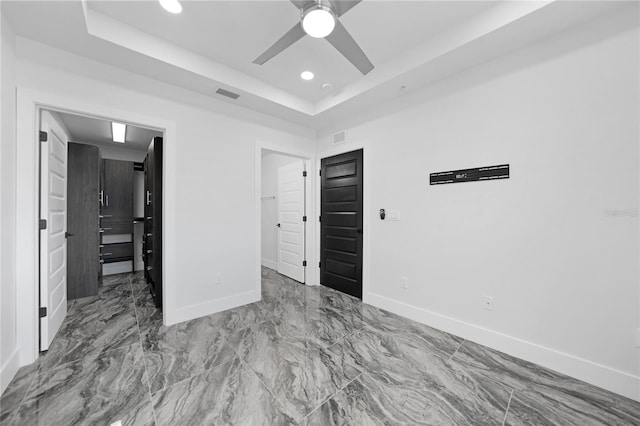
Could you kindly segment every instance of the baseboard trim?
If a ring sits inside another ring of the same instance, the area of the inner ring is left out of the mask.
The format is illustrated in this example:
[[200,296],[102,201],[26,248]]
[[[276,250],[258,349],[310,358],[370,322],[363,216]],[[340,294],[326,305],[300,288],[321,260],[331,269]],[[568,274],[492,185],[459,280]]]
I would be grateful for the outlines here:
[[175,308],[170,312],[166,312],[165,319],[165,325],[171,325],[201,317],[231,309],[244,305],[256,302],[262,299],[260,291],[250,291],[244,293],[191,305],[184,307]]
[[369,292],[363,299],[366,303],[463,338],[489,347],[586,382],[634,400],[640,401],[640,377],[566,353],[473,324],[436,313],[402,302],[377,294]]
[[0,395],[3,394],[6,389],[15,376],[19,368],[19,352],[17,348],[16,348],[11,355],[7,360],[0,368]]
[[276,261],[271,260],[263,258],[261,260],[261,264],[266,267],[277,271],[278,265]]

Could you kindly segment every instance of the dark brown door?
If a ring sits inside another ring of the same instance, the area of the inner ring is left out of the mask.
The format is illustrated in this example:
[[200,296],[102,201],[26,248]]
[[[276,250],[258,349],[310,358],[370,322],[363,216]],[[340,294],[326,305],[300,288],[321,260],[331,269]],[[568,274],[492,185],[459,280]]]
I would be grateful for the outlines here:
[[67,221],[67,300],[98,295],[99,276],[101,269],[99,261],[99,200],[97,196],[99,192],[100,177],[99,173],[100,153],[96,146],[68,143],[68,165],[67,184],[68,188]]
[[145,179],[145,212],[143,246],[145,269],[145,276],[148,282],[157,307],[161,308],[162,304],[162,190],[163,173],[162,169],[163,157],[163,139],[159,137],[154,137],[149,147],[144,163]]
[[362,299],[363,222],[363,151],[359,150],[323,159],[321,163],[321,284]]

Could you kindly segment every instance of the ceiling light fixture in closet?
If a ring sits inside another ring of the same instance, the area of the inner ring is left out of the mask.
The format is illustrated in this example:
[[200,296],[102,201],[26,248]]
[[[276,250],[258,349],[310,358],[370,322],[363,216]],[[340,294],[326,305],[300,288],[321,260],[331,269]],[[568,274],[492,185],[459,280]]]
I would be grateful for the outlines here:
[[121,123],[112,122],[112,138],[114,142],[123,143],[125,143],[126,125]]

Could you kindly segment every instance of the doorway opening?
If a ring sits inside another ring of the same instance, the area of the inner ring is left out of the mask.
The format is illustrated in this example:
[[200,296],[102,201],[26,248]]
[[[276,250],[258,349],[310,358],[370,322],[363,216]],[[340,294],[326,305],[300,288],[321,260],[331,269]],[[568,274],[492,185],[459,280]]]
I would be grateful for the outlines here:
[[263,149],[261,153],[261,195],[260,199],[261,207],[261,265],[263,269],[263,273],[278,274],[303,284],[307,282],[306,234],[310,231],[307,227],[307,180],[309,164],[301,158],[279,152]]
[[139,320],[136,316],[137,307],[149,317],[162,315],[162,233],[163,131],[113,120],[51,109],[39,109],[40,162],[39,303],[39,350],[46,353],[46,366],[51,367],[133,344],[139,339]]

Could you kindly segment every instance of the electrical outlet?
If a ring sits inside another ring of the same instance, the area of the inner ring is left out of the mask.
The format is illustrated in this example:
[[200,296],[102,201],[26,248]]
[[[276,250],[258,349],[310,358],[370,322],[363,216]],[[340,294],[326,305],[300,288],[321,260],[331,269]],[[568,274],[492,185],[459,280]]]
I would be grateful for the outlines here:
[[408,290],[408,278],[406,276],[402,276],[400,282],[401,280],[401,287],[406,290],[407,288]]
[[483,302],[483,306],[485,310],[489,310],[490,311],[494,310],[494,298],[491,296],[484,296]]

